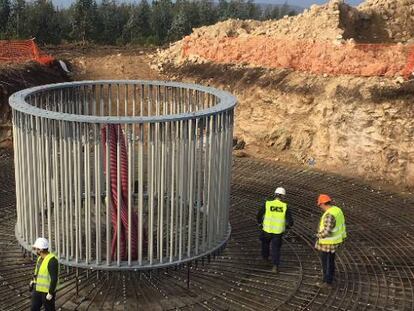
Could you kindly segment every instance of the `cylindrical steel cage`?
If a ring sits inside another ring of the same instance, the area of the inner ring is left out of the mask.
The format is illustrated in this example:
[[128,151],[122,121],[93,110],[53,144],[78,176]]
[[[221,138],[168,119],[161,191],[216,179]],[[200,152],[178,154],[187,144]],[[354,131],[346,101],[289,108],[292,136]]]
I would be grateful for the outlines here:
[[36,237],[43,236],[49,240],[51,250],[58,256],[61,263],[72,266],[96,269],[151,269],[181,264],[211,254],[224,246],[230,235],[228,216],[230,189],[233,118],[236,99],[227,92],[192,84],[150,81],[86,81],[42,86],[21,91],[11,96],[10,103],[13,110],[13,124],[17,209],[16,236],[22,246],[29,251]]

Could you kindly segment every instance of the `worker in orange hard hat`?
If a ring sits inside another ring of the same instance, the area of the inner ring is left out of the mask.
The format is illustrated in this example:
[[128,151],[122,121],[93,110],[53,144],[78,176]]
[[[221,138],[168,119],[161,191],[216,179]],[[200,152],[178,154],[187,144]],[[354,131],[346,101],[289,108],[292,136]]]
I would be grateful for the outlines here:
[[341,208],[333,205],[333,201],[329,195],[325,194],[320,194],[317,201],[318,207],[324,212],[320,220],[318,232],[316,235],[318,239],[314,247],[321,252],[321,257],[323,273],[323,283],[317,283],[318,287],[326,288],[331,286],[334,279],[335,267],[335,253],[340,245],[343,243],[347,235],[346,233],[345,218]]

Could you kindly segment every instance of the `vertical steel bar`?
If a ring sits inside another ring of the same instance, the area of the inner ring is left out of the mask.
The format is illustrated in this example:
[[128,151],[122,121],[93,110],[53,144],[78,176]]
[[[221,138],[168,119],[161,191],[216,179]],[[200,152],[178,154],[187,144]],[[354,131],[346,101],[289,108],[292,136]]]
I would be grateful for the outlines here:
[[[121,134],[120,125],[117,125],[117,142],[116,140],[117,146],[117,187],[116,185],[117,193],[117,222],[116,220],[117,228],[116,226],[117,234],[117,265],[120,266],[121,262],[121,203],[122,205],[121,196],[121,181],[120,156],[121,158],[120,149],[120,136]],[[119,112],[119,94],[117,91],[117,112]]]
[[174,225],[175,203],[175,181],[176,177],[175,166],[175,151],[176,145],[174,137],[173,137],[176,130],[176,122],[171,122],[171,131],[170,135],[171,143],[171,182],[170,191],[171,189],[170,200],[170,243],[169,250],[170,252],[169,257],[169,261],[172,262],[173,261],[174,251]]
[[95,228],[95,252],[96,264],[99,265],[101,261],[101,225],[100,221],[101,217],[101,174],[100,175],[101,167],[101,145],[102,141],[100,138],[100,124],[94,124],[94,145],[95,163],[94,167],[95,171]]
[[183,244],[184,226],[183,221],[184,215],[184,178],[185,180],[184,171],[184,156],[185,152],[184,133],[184,121],[180,121],[179,124],[180,128],[179,129],[179,135],[178,140],[179,144],[178,151],[179,160],[178,168],[177,172],[179,177],[178,182],[178,187],[179,219],[178,229],[179,231],[178,256],[178,260],[182,261]]
[[37,140],[37,149],[36,160],[38,163],[38,180],[37,180],[39,195],[38,200],[38,204],[40,208],[41,228],[40,232],[42,237],[45,237],[45,225],[44,204],[45,200],[44,199],[44,183],[43,164],[44,166],[43,156],[44,152],[43,147],[43,133],[42,119],[36,116],[36,126],[37,132],[36,130]]
[[138,132],[139,137],[138,140],[138,186],[139,184],[138,191],[138,264],[142,266],[143,254],[143,243],[144,239],[143,230],[143,214],[144,180],[143,168],[144,168],[143,150],[144,136],[144,125],[139,123]]
[[78,215],[77,221],[78,233],[78,238],[79,256],[79,260],[83,260],[83,250],[82,231],[83,233],[82,226],[82,205],[83,207],[82,198],[82,170],[83,166],[82,159],[82,147],[83,149],[82,140],[82,124],[78,122],[77,127],[77,154],[78,160],[77,158],[78,166],[77,178],[78,206],[78,211],[77,209]]
[[161,148],[160,179],[160,183],[159,198],[158,202],[160,215],[159,216],[160,221],[159,228],[159,257],[160,263],[163,263],[163,255],[164,227],[164,203],[165,197],[164,199],[165,171],[165,131],[166,129],[165,124],[162,124],[160,128],[160,138]]
[[203,174],[204,172],[203,181],[203,208],[202,206],[203,211],[202,218],[203,216],[202,223],[202,251],[205,251],[207,247],[207,233],[208,217],[209,191],[208,193],[209,188],[208,187],[210,179],[209,178],[210,167],[211,143],[211,124],[212,116],[205,118],[206,133],[205,142],[206,146],[204,152],[205,156],[204,157],[204,163]]
[[[36,180],[37,176],[36,171],[37,165],[35,155],[36,157],[35,144],[35,135],[36,129],[34,125],[33,116],[30,116],[30,124],[31,128],[30,137],[30,156],[28,156],[29,160],[29,170],[30,174],[29,176],[29,180]],[[32,202],[31,204],[33,208],[34,217],[33,218],[33,227],[34,233],[33,231],[35,237],[39,237],[38,224],[38,206],[37,193],[36,189],[37,183],[30,182],[29,190],[30,188],[29,197]]]
[[[131,211],[135,203],[135,192],[136,192],[138,187],[135,187],[136,182],[135,179],[136,159],[135,148],[136,142],[135,129],[136,125],[135,124],[131,124],[132,131],[131,134],[132,138],[131,149],[130,153],[131,157],[131,167],[128,169],[132,171],[131,172],[132,191],[130,195],[131,197]],[[133,87],[132,110],[132,115],[136,117],[136,108],[137,90],[137,86],[135,83]],[[137,232],[138,228],[132,228],[133,232]],[[138,253],[132,255],[135,256],[133,257],[137,256],[136,258],[138,258]],[[138,225],[138,220],[136,223],[137,227]],[[138,252],[138,248],[137,246],[137,250]]]
[[[58,155],[59,161],[58,163],[59,167],[59,184],[58,188],[59,198],[58,209],[60,217],[58,218],[59,236],[59,245],[61,246],[58,251],[59,255],[65,257],[66,244],[65,235],[65,225],[64,227],[65,219],[65,211],[66,207],[65,196],[65,170],[63,141],[64,139],[63,137],[64,133],[63,126],[63,122],[61,119],[58,123],[59,135],[59,142],[58,147],[59,151]],[[59,102],[59,113],[62,109],[62,100],[60,97]]]
[[107,124],[105,129],[106,133],[106,153],[106,190],[106,244],[105,242],[106,248],[106,262],[109,266],[111,262],[111,237],[110,220],[111,204],[112,200],[111,200],[110,177],[110,171],[111,173],[110,164],[110,146],[109,125]]
[[75,237],[74,241],[75,247],[75,262],[78,263],[79,261],[79,236],[78,229],[79,231],[78,224],[78,215],[80,208],[79,209],[79,204],[78,179],[79,181],[78,168],[79,164],[78,159],[78,144],[77,123],[72,123],[73,133],[73,145],[74,153],[73,155],[74,165],[74,208],[75,226],[74,224],[75,230]]
[[15,174],[16,196],[16,205],[17,219],[16,223],[17,227],[17,232],[19,236],[20,238],[21,236],[21,205],[22,207],[20,200],[20,176],[19,149],[18,140],[17,136],[18,136],[17,130],[18,132],[17,119],[17,112],[13,108],[12,113],[12,118],[13,140],[14,159],[15,167]]
[[165,251],[166,261],[169,256],[170,238],[169,234],[171,225],[169,220],[171,207],[171,200],[170,196],[171,192],[170,185],[171,187],[171,173],[170,175],[171,169],[171,122],[167,122],[166,127],[165,138],[164,136],[166,148],[165,155],[166,159],[165,160],[165,189],[164,193],[166,210],[165,211],[165,221],[166,225],[165,232]]
[[[227,206],[230,206],[230,201],[231,181],[231,175],[232,155],[232,140],[233,136],[234,120],[234,110],[232,110],[229,117],[228,141],[228,158],[227,162],[228,168],[226,179],[227,179],[227,181],[226,202]],[[225,222],[227,228],[228,227],[229,217],[229,213],[227,210]]]
[[199,254],[200,225],[200,211],[202,206],[201,202],[202,198],[203,170],[203,161],[204,139],[203,141],[204,133],[204,124],[203,119],[196,119],[196,129],[198,129],[198,141],[197,164],[197,183],[196,181],[197,189],[197,195],[196,216],[195,239],[195,254]]
[[132,177],[133,168],[132,165],[132,159],[133,155],[132,148],[131,125],[126,124],[126,128],[128,147],[128,194],[127,192],[128,198],[128,238],[127,237],[128,245],[128,264],[130,267],[131,263],[132,257],[131,249],[132,227],[132,194],[131,187],[133,182]]
[[[161,199],[160,194],[160,170],[161,166],[160,162],[161,158],[160,153],[161,155],[160,132],[160,125],[158,121],[155,125],[155,168],[154,175],[155,173],[154,187],[155,187],[154,191],[157,197],[156,202],[156,214],[157,218],[156,231],[156,245],[157,249],[156,258],[159,262],[161,257],[160,252],[160,222],[161,222],[160,218],[161,214],[160,209],[160,203]],[[160,113],[161,97],[160,86],[157,86],[156,91],[156,97],[155,106],[156,112],[154,113],[158,116]]]
[[53,190],[54,196],[54,225],[55,237],[56,251],[59,256],[60,254],[60,245],[59,241],[60,237],[59,226],[58,220],[59,222],[59,197],[58,184],[59,180],[58,167],[58,129],[57,125],[58,121],[54,121],[53,128],[54,146],[53,150],[54,154],[53,164],[54,162],[54,183],[53,187],[54,191]]
[[[75,178],[74,172],[75,168],[75,155],[74,126],[74,122],[68,123],[69,138],[68,136],[69,156],[69,177],[68,175],[69,183],[69,223],[70,245],[70,253],[69,255],[72,261],[73,260],[75,248],[75,243],[73,235],[74,235],[74,220],[75,198],[74,196]],[[69,113],[74,113],[74,105],[70,102],[73,102],[73,93],[71,89],[66,90],[67,95],[66,96],[68,108]]]
[[89,137],[88,124],[83,124],[83,145],[84,153],[83,151],[84,159],[84,177],[83,175],[85,185],[84,190],[84,221],[85,243],[85,260],[86,264],[89,264],[90,254],[90,235],[89,237],[90,229],[90,158]]
[[194,198],[194,174],[195,150],[193,126],[194,120],[190,120],[188,129],[189,133],[188,135],[189,139],[190,162],[189,173],[189,182],[188,184],[189,190],[188,211],[189,209],[188,218],[188,222],[187,253],[188,258],[191,256],[192,246],[193,224],[193,220]]
[[68,135],[67,130],[67,124],[64,120],[62,126],[63,132],[62,130],[63,144],[63,154],[64,174],[63,178],[64,182],[64,189],[61,190],[64,191],[65,211],[64,216],[65,220],[64,225],[65,247],[65,257],[67,261],[69,258],[69,200],[70,202],[69,194],[68,175],[69,177],[68,160],[68,146],[67,139]]
[[153,263],[153,253],[154,243],[153,239],[154,233],[154,185],[155,163],[155,150],[154,133],[155,129],[153,124],[149,124],[149,152],[148,156],[149,160],[149,170],[148,174],[149,174],[148,182],[149,188],[148,186],[149,204],[149,218],[148,229],[149,227],[148,236],[148,242],[149,264],[152,265]]
[[[26,147],[25,138],[27,134],[28,130],[27,131],[27,126],[26,116],[22,114],[18,114],[20,115],[20,121],[22,126],[19,132],[20,136],[20,143],[21,147],[20,158],[20,163],[22,163],[22,169],[20,170],[22,185],[22,197],[25,208],[23,208],[24,216],[24,221],[25,225],[24,228],[25,238],[27,242],[31,237],[30,233],[29,216],[28,208],[29,206],[28,201],[27,178],[24,177],[27,171],[26,164],[27,158],[23,156],[26,154]],[[32,242],[32,240],[29,241]]]

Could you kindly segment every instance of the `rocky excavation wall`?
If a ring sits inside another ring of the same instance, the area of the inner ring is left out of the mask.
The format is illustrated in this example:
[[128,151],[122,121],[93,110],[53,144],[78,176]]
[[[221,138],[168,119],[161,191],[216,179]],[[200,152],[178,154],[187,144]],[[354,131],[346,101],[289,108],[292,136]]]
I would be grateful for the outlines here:
[[[227,89],[237,95],[240,103],[236,113],[236,150],[236,154],[285,161],[366,179],[384,181],[400,186],[414,187],[414,81],[404,81],[403,76],[409,80],[414,70],[414,0],[368,0],[356,8],[349,6],[340,0],[331,0],[326,5],[314,6],[295,17],[286,17],[281,20],[264,22],[229,20],[211,26],[194,29],[192,34],[154,55],[153,67],[179,80],[186,79]],[[388,79],[380,76],[393,77]]]
[[284,70],[247,69],[233,66],[208,64],[194,65],[187,64],[179,67],[172,67],[167,70],[176,80],[188,80],[229,90],[238,97],[239,105],[236,110],[235,149],[235,156],[250,156],[288,162],[329,171],[353,177],[389,183],[395,185],[414,189],[414,82],[399,83],[380,78],[322,77]]
[[[362,81],[353,79],[333,78],[312,80],[297,78],[292,74],[285,77],[281,82],[288,80],[287,85],[294,86],[293,81],[298,79],[297,91],[286,92],[281,89],[267,87],[240,89],[236,91],[240,101],[236,122],[236,135],[249,144],[257,145],[258,149],[268,149],[273,157],[307,165],[314,165],[318,168],[367,179],[382,180],[398,185],[414,187],[414,88],[412,84],[403,88],[399,86],[386,86],[382,89],[367,85]],[[312,89],[305,92],[300,91],[301,86]],[[268,152],[263,152],[263,157],[268,157]],[[406,92],[408,95],[401,96],[397,95]]]
[[[381,90],[373,87],[367,87],[363,81],[343,78],[329,78],[325,80],[302,79],[289,74],[280,83],[293,87],[287,92],[282,89],[266,87],[239,89],[235,90],[240,100],[240,104],[236,119],[236,136],[245,141],[247,145],[256,145],[256,150],[252,149],[254,154],[261,156],[290,161],[348,175],[367,179],[382,180],[398,185],[414,186],[414,101],[413,84],[408,91],[411,97],[399,97],[400,87],[382,90],[384,96],[378,97]],[[297,79],[297,84],[292,82]],[[301,88],[305,88],[305,93]]]

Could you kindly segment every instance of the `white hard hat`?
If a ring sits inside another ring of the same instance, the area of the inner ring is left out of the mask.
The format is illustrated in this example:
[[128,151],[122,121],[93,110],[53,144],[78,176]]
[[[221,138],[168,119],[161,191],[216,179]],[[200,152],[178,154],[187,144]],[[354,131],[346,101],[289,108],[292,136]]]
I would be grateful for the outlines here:
[[38,237],[33,245],[33,248],[36,248],[42,250],[47,249],[49,248],[49,244],[47,239],[40,237],[39,239]]
[[275,194],[283,195],[286,195],[286,190],[282,187],[278,187],[277,189],[276,187]]

